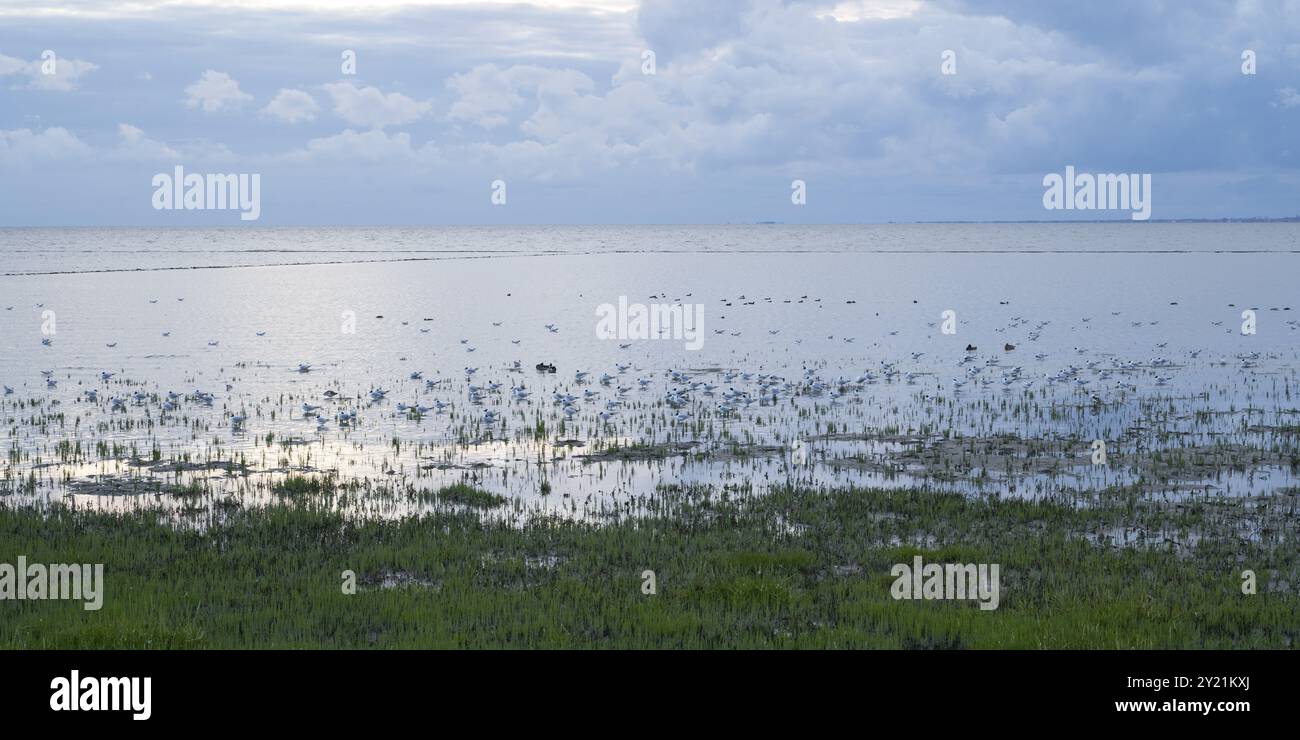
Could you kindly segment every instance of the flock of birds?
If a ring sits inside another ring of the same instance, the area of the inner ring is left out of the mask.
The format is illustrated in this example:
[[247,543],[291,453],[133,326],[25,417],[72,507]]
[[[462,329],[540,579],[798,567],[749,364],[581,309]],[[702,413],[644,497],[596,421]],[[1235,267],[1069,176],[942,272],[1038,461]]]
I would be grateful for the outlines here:
[[[827,397],[834,403],[845,394],[858,393],[871,384],[901,382],[912,385],[934,375],[939,390],[944,389],[936,368],[917,368],[927,353],[910,352],[910,370],[900,369],[900,360],[880,360],[878,365],[851,376],[826,377],[815,367],[807,367],[794,381],[777,374],[734,369],[700,373],[667,368],[659,399],[672,410],[675,423],[688,423],[699,401],[710,401],[718,415],[731,415],[756,405],[774,405],[791,396]],[[1178,364],[1162,355],[1143,360],[1087,359],[1089,348],[1075,346],[1071,352],[1081,360],[1037,376],[1026,375],[1024,364],[1004,365],[1004,358],[994,355],[980,361],[975,344],[968,344],[946,389],[958,394],[970,388],[991,386],[1031,388],[1037,383],[1099,389],[1119,375],[1127,379],[1136,371],[1151,371],[1154,386],[1168,385]],[[654,377],[628,378],[634,363],[619,362],[594,377],[592,371],[578,369],[572,372],[573,391],[553,390],[551,400],[565,418],[574,418],[586,404],[599,404],[595,415],[602,423],[612,421],[628,398],[655,385]],[[483,409],[478,418],[489,427],[504,421],[499,402],[528,403],[533,395],[526,383],[511,381],[508,392],[500,380],[479,380],[479,367],[464,367],[465,402]],[[110,411],[117,412],[157,402],[162,413],[176,412],[185,404],[213,407],[216,397],[212,392],[196,389],[188,393],[135,391],[128,396],[112,395],[104,399]],[[346,400],[336,390],[326,390],[317,403],[302,402],[301,416],[314,421],[318,432],[327,430],[330,418],[340,427],[354,427],[359,421],[356,407],[328,412],[323,404]],[[397,414],[414,417],[444,414],[454,409],[455,401],[440,398],[396,403]],[[410,372],[408,380],[421,382],[430,395],[449,385],[446,378],[424,379],[423,372]],[[387,402],[390,390],[378,387],[367,390],[363,399],[369,407]],[[1043,319],[1024,331],[1025,341],[1036,343],[1052,321]],[[1254,368],[1262,358],[1258,352],[1244,352],[1234,356],[1241,368]],[[724,307],[757,305],[758,300],[742,296],[721,300]],[[1030,322],[1016,315],[1006,325],[995,330],[1000,333],[1022,329]],[[242,431],[250,417],[239,411],[228,416],[231,427]],[[101,391],[94,388],[83,393],[84,401],[99,404]],[[59,386],[53,370],[42,372],[49,391]],[[298,374],[312,373],[314,364],[303,362],[293,368]],[[542,362],[535,367],[541,373],[556,373],[555,365]],[[517,359],[505,370],[522,375],[523,363]],[[478,349],[468,338],[459,340],[467,354]],[[1006,341],[1001,349],[1006,357],[1017,351],[1017,346]],[[117,373],[103,370],[98,378],[106,385]],[[1034,361],[1041,364],[1050,358],[1046,351],[1033,354]],[[715,328],[713,333],[739,337],[742,332]],[[542,327],[551,335],[560,332],[558,324],[548,323]],[[1160,321],[1136,321],[1131,327],[1156,326]],[[1300,329],[1300,321],[1286,321],[1291,330]],[[856,337],[842,336],[839,341],[851,345]],[[1191,350],[1186,359],[1196,359],[1201,351]],[[783,303],[810,301],[807,295]],[[4,395],[14,395],[14,389],[5,384]],[[781,329],[768,329],[769,336],[779,336]],[[208,347],[219,347],[220,340],[208,340]],[[52,338],[44,337],[41,344],[52,346]],[[618,345],[625,350],[633,345],[629,342]],[[1081,324],[1088,324],[1092,317],[1082,317]],[[1154,348],[1163,349],[1168,343],[1160,342]],[[105,345],[115,349],[117,341]],[[802,345],[803,337],[792,341]],[[927,323],[932,330],[938,322]]]

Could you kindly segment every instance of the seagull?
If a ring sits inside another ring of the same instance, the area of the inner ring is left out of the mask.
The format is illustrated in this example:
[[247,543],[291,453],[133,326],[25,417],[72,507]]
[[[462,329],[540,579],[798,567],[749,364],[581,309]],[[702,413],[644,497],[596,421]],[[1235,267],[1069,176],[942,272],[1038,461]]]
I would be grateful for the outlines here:
[[306,373],[310,372],[311,365],[306,363],[299,363],[297,367],[297,373]]

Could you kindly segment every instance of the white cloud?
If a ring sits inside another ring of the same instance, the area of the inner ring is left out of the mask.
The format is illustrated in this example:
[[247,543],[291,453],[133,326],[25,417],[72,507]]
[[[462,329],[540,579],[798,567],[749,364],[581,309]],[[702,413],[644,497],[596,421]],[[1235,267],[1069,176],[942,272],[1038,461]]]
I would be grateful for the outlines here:
[[138,159],[158,159],[175,160],[181,157],[178,151],[164,143],[148,138],[140,128],[126,123],[118,123],[119,146],[113,153],[117,158]]
[[1300,106],[1300,95],[1295,88],[1287,86],[1278,90],[1275,102],[1273,103],[1274,107],[1280,106],[1284,108],[1292,108]]
[[185,102],[188,107],[201,107],[204,112],[211,113],[240,107],[253,99],[252,96],[240,90],[238,82],[224,72],[218,72],[210,69],[205,71],[199,80],[185,88],[186,98]]
[[87,156],[92,149],[70,132],[60,126],[37,132],[28,129],[0,130],[0,163],[7,166],[30,163],[39,160],[64,159]]
[[447,118],[452,121],[470,122],[489,130],[507,124],[510,116],[525,106],[529,99],[537,100],[544,96],[554,98],[569,98],[594,90],[594,83],[586,74],[568,69],[555,69],[526,65],[519,65],[503,68],[490,64],[476,67],[468,72],[448,79],[446,85],[459,96],[449,110]]
[[287,123],[294,123],[314,120],[316,114],[319,110],[319,106],[310,94],[301,90],[282,88],[264,110],[265,113]]
[[56,53],[48,59],[39,59],[31,61],[0,55],[0,76],[21,75],[28,77],[27,88],[51,91],[70,91],[75,90],[81,77],[99,68],[95,64],[77,59],[61,59]]
[[18,73],[26,67],[27,62],[21,59],[0,54],[0,76],[5,76]]
[[352,125],[378,129],[412,122],[427,114],[433,106],[427,101],[418,101],[400,93],[386,94],[374,87],[358,87],[349,82],[334,82],[323,86],[333,100],[335,115]]

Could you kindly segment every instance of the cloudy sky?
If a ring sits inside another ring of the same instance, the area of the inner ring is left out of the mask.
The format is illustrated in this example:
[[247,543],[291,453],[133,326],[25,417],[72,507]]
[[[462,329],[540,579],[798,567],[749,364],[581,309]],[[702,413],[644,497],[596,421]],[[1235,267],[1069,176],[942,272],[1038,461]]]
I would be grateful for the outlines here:
[[[1044,219],[1081,215],[1042,209],[1043,176],[1072,164],[1081,171],[1153,174],[1153,218],[1295,215],[1300,202],[1300,0],[1053,2],[1038,0],[539,0],[533,2],[360,0],[0,0],[0,225],[241,223],[231,213],[154,211],[152,177],[180,165],[190,172],[259,173],[262,184],[261,224],[706,223]],[[791,204],[791,181],[807,182],[807,205]],[[491,205],[493,180],[506,182],[506,206]],[[1256,74],[1243,74],[1243,51],[1254,52]],[[956,74],[943,74],[944,51],[952,50]],[[355,75],[343,69],[347,50],[355,53]],[[54,52],[53,75],[41,57]]]

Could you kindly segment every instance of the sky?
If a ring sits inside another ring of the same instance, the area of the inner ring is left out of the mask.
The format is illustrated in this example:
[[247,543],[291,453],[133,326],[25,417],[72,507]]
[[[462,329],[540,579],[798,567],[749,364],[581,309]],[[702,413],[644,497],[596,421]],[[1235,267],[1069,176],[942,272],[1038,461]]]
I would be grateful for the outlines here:
[[[1125,218],[1128,212],[1046,210],[1044,177],[1066,171],[1151,175],[1151,218],[1279,217],[1300,214],[1300,0],[1134,0],[1079,3],[1035,0],[504,0],[424,1],[0,0],[0,226],[119,225],[270,225],[712,223],[872,223],[921,221]],[[233,211],[155,208],[155,176],[178,167],[197,174],[257,174],[261,208],[254,222]]]

